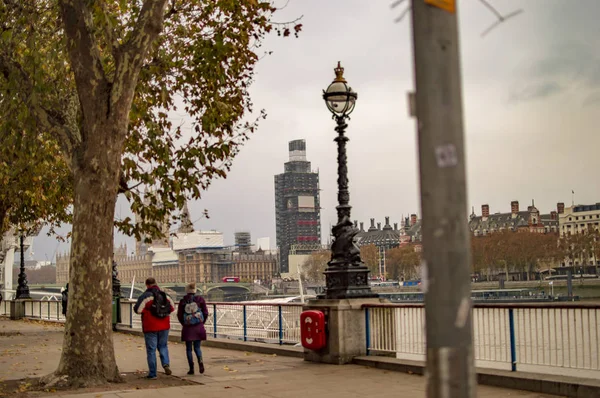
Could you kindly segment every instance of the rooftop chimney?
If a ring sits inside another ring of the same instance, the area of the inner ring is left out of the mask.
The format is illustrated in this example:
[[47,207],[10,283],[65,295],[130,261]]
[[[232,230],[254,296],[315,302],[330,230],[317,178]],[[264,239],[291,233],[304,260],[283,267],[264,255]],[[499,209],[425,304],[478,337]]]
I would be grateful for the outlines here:
[[412,226],[416,224],[417,220],[417,215],[415,214],[411,214],[410,219],[410,226]]
[[555,211],[551,211],[551,219],[553,220],[557,220],[558,216],[556,215],[559,214]]
[[381,224],[379,221],[377,224],[377,230],[381,230]]
[[369,231],[374,231],[378,229],[375,226],[375,220],[376,219],[372,218],[370,220],[370,226]]
[[512,201],[511,204],[511,212],[514,218],[515,215],[516,216],[519,211],[519,202],[517,201]]
[[564,212],[565,204],[563,202],[559,202],[558,204],[557,202],[557,210],[558,214],[564,214]]
[[398,223],[394,223],[394,230],[397,231],[398,229]]
[[356,220],[354,220],[354,228],[357,228],[358,226],[358,221]]
[[362,222],[360,222],[360,231],[364,231],[364,223]]
[[489,206],[488,204],[484,204],[483,206],[482,204],[482,217],[484,218],[488,218],[489,216]]
[[385,224],[383,229],[386,230],[392,230],[392,225],[391,227],[389,220],[390,222],[390,217],[388,216],[386,217],[385,218]]

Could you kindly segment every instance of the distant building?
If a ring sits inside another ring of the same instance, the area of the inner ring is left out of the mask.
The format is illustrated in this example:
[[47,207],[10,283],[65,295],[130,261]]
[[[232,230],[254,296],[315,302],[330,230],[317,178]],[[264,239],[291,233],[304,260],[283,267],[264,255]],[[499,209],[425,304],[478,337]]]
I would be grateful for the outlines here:
[[319,179],[319,173],[311,171],[311,163],[306,160],[306,145],[305,140],[297,140],[289,142],[289,161],[284,164],[284,173],[275,176],[276,239],[280,254],[280,273],[289,273],[289,261],[288,256],[293,245],[297,254],[310,253],[314,245],[319,245],[321,241]]
[[[252,252],[250,247],[244,247],[241,254],[238,247],[225,247],[223,233],[216,231],[195,231],[189,220],[189,215],[182,215],[182,223],[176,234],[169,239],[142,245],[136,242],[136,249],[143,247],[142,254],[128,255],[127,246],[123,244],[115,249],[114,258],[117,263],[119,278],[123,284],[130,283],[134,280],[138,283],[142,283],[148,277],[153,276],[159,283],[182,283],[186,282],[217,283],[227,276],[237,276],[246,281],[263,280],[270,280],[277,272],[278,266],[277,255],[263,250]],[[68,281],[69,258],[68,254],[57,255],[57,267],[56,271],[57,283],[64,284]]]
[[357,223],[355,220],[355,226],[360,225],[359,232],[356,236],[358,246],[374,245],[385,250],[411,243],[421,242],[421,220],[413,213],[410,217],[402,218],[399,229],[397,223],[390,225],[390,217],[385,217],[385,224],[382,228],[381,223],[375,223],[375,219],[370,219],[370,226],[368,230],[364,230],[364,222]]
[[239,253],[243,253],[247,254],[252,251],[252,241],[250,232],[235,232],[234,236],[235,238],[235,245],[236,249]]
[[[356,237],[358,247],[374,245],[379,249],[379,271],[380,275],[386,275],[386,251],[401,246],[411,244],[415,244],[415,250],[420,251],[421,231],[420,227],[421,223],[416,214],[410,216],[401,220],[401,226],[399,229],[397,223],[390,225],[390,217],[385,217],[385,225],[382,227],[380,222],[376,224],[374,218],[370,219],[370,226],[368,230],[364,231],[364,225],[361,221],[359,232]],[[359,225],[355,220],[355,226]]]
[[357,236],[357,242],[358,246],[374,245],[381,249],[391,249],[400,245],[400,238],[401,232],[395,223],[393,228],[389,222],[389,217],[385,217],[385,224],[382,229],[380,222],[375,225],[375,218],[370,218],[370,227],[366,232],[362,228],[364,223],[360,223],[361,228]]
[[582,233],[593,229],[597,230],[600,229],[600,202],[592,205],[575,205],[570,207],[564,208],[564,204],[562,204],[564,211],[559,212],[559,220],[560,234],[561,236]]
[[227,270],[228,274],[223,276],[235,276],[239,277],[243,280],[252,281],[258,280],[265,281],[270,281],[278,273],[278,267],[277,254],[268,253],[260,249],[254,252],[233,253],[230,269]]
[[477,216],[473,209],[468,222],[470,231],[476,236],[483,236],[494,232],[503,231],[526,231],[540,233],[558,232],[558,215],[561,210],[561,203],[558,204],[557,211],[552,211],[548,214],[541,214],[532,201],[532,205],[528,207],[526,211],[520,211],[519,205],[519,201],[511,201],[511,212],[490,214],[490,209],[488,204],[481,205],[482,211],[481,216]]

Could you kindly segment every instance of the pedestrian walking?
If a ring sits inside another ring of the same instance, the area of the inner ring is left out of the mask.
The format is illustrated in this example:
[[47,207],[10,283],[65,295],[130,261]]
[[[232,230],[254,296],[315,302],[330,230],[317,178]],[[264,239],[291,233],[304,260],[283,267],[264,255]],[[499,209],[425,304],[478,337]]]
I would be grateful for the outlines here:
[[198,369],[200,374],[204,373],[204,367],[201,349],[201,342],[207,339],[204,323],[208,316],[208,312],[205,300],[202,296],[196,294],[196,283],[189,283],[186,288],[186,295],[179,301],[177,318],[182,326],[181,340],[186,343],[186,351],[189,367],[188,375],[194,375],[194,362],[192,348],[198,361]]
[[142,316],[142,329],[144,334],[149,372],[146,378],[152,380],[157,379],[157,374],[156,351],[158,348],[161,363],[167,376],[172,374],[170,367],[168,348],[168,336],[170,328],[170,314],[175,310],[173,302],[169,296],[157,286],[155,279],[151,277],[146,280],[147,290],[139,297],[134,307],[134,311]]
[[65,287],[62,291],[61,293],[62,303],[62,314],[66,317],[67,312],[68,298],[68,294],[69,284],[67,283]]

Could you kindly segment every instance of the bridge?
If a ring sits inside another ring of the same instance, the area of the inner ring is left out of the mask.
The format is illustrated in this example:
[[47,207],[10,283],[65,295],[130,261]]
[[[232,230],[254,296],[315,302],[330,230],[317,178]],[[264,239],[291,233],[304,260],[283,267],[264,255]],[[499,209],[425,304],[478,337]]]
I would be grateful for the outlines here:
[[[207,300],[214,301],[240,301],[252,299],[256,294],[264,294],[269,291],[267,287],[252,283],[228,283],[222,282],[220,283],[197,283],[197,287],[198,293],[204,296]],[[185,288],[187,284],[183,283],[163,283],[159,286],[177,299],[185,295]],[[133,287],[133,298],[137,297],[147,289],[143,283],[136,283]],[[131,296],[132,284],[122,283],[121,288],[121,296],[127,298]],[[43,290],[57,290],[49,285],[38,287]]]

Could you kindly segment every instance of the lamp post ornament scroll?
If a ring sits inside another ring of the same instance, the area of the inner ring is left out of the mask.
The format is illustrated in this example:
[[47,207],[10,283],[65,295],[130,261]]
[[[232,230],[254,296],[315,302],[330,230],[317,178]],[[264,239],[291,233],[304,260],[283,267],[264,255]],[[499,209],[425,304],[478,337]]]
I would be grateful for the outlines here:
[[337,144],[338,152],[337,160],[338,164],[338,204],[337,208],[338,222],[332,229],[334,240],[331,247],[332,255],[325,272],[326,280],[326,287],[325,294],[318,297],[328,299],[367,298],[373,298],[379,296],[371,291],[368,281],[369,270],[362,261],[360,255],[360,250],[356,244],[355,237],[358,232],[350,218],[351,208],[349,204],[348,171],[347,162],[346,145],[349,140],[345,135],[345,131],[348,126],[346,121],[354,109],[357,98],[357,93],[353,91],[343,76],[344,70],[339,61],[337,66],[334,70],[336,77],[323,94],[323,98],[337,125],[334,130],[339,134],[334,140]]

